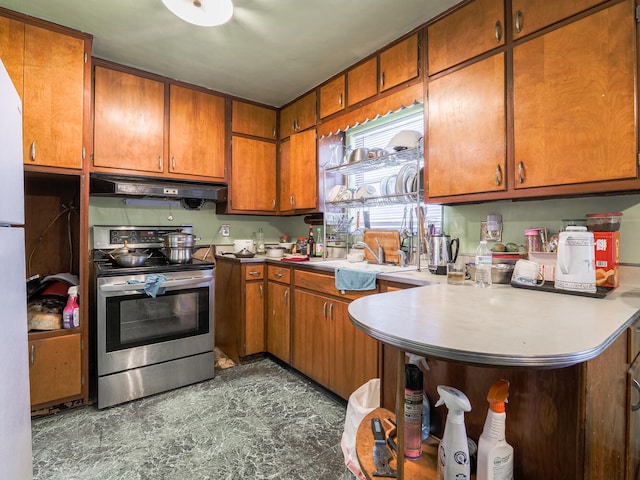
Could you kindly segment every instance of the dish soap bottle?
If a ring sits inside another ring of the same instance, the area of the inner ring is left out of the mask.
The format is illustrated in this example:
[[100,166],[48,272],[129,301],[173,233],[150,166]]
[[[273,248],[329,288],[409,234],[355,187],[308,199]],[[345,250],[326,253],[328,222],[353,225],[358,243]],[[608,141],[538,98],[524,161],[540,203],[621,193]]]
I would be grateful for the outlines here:
[[471,405],[465,394],[453,387],[438,385],[437,390],[440,397],[435,406],[446,405],[448,409],[448,413],[445,425],[444,434],[439,446],[438,453],[437,476],[438,480],[470,480],[470,465],[468,443],[464,421],[464,412],[471,412]]
[[476,269],[475,276],[475,285],[482,288],[491,287],[492,283],[491,273],[492,263],[492,253],[487,244],[487,242],[484,238],[480,243],[476,250],[475,259],[475,265]]
[[68,290],[68,300],[66,305],[63,310],[63,328],[67,329],[70,328],[75,328],[79,326],[79,307],[77,302],[78,288],[77,286],[71,286]]
[[506,442],[505,435],[505,427],[506,419],[505,406],[508,396],[509,381],[500,380],[492,385],[487,396],[489,407],[483,431],[480,437],[478,445],[478,457],[477,480],[513,480],[513,447]]

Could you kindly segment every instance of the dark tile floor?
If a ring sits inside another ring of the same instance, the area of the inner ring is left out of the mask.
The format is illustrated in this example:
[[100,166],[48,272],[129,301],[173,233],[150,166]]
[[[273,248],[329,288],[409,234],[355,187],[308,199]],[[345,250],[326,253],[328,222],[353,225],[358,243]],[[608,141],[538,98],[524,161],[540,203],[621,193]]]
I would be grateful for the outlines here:
[[216,372],[216,377],[209,381],[102,410],[88,406],[32,420],[34,480],[99,480],[293,479],[351,480],[354,476],[345,468],[340,442],[343,429],[346,406],[305,379],[268,359],[259,360]]

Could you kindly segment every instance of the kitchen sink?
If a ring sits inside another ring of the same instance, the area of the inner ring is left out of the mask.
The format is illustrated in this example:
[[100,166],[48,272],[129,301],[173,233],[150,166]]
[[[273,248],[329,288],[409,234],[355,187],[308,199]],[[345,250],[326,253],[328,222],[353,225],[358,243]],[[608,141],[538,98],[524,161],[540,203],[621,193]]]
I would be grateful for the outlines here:
[[370,263],[365,261],[359,262],[350,262],[346,260],[326,260],[317,263],[320,265],[334,268],[348,268],[353,270],[372,271],[377,271],[381,273],[391,273],[407,271],[416,271],[416,265],[403,266],[405,267],[395,264],[382,264]]

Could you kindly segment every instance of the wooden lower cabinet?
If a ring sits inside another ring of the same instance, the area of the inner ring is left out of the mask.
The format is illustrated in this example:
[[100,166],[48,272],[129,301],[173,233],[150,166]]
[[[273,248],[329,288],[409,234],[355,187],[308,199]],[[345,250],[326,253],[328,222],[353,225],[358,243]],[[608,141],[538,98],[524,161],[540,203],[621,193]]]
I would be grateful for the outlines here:
[[330,297],[296,289],[295,294],[292,324],[292,363],[294,367],[345,399],[361,385],[370,379],[377,377],[377,342],[352,325],[348,317],[348,302],[335,299]]
[[627,480],[640,478],[640,378],[640,355],[638,355],[628,370],[627,384],[628,394],[628,402],[626,411],[628,416],[626,441],[627,443]]
[[81,353],[82,349],[81,334],[77,333],[29,341],[29,366],[31,403],[32,407],[53,402],[59,403],[73,397],[79,396],[82,392],[82,360]]
[[290,347],[291,339],[290,334],[291,330],[290,297],[290,286],[275,282],[269,281],[267,288],[267,333],[266,337],[267,341],[267,351],[284,362],[291,363],[291,351]]
[[246,318],[245,327],[245,334],[244,351],[245,355],[249,355],[264,352],[266,344],[265,339],[265,316],[264,312],[265,308],[265,286],[263,281],[258,281],[245,284],[245,314]]

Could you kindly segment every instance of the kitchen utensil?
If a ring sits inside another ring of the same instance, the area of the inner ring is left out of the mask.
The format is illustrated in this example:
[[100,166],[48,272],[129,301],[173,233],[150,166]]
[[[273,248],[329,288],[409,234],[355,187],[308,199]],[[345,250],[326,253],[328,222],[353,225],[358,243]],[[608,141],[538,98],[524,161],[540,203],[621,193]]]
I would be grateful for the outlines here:
[[169,263],[176,264],[180,264],[189,263],[191,260],[193,252],[193,247],[166,247],[160,250],[162,251]]
[[595,258],[594,239],[593,232],[587,231],[586,227],[570,227],[564,232],[560,232],[558,245],[555,287],[559,289],[595,293],[596,289]]
[[[445,275],[447,263],[455,263],[458,255],[459,247],[459,238],[451,239],[449,235],[441,234],[429,236],[428,253],[428,267],[432,274]],[[452,249],[455,243],[455,251]]]
[[267,246],[266,249],[266,256],[270,258],[282,258],[284,255],[286,249],[283,247],[277,246]]
[[371,418],[371,426],[374,438],[373,457],[375,468],[373,476],[393,478],[396,478],[397,474],[395,470],[389,466],[389,462],[393,457],[387,446],[384,432],[379,418]]
[[511,282],[522,285],[536,286],[540,286],[544,285],[545,281],[542,271],[541,265],[533,261],[521,259],[517,261],[514,267]]
[[113,260],[119,265],[125,267],[138,267],[144,265],[146,261],[151,255],[151,253],[142,253],[131,251],[127,253],[123,253],[116,255],[109,254],[109,257]]
[[[387,230],[381,229],[377,230],[369,229],[364,232],[363,241],[371,247],[375,253],[378,249],[378,240],[384,252],[385,263],[399,264],[400,260],[400,255],[397,253],[400,248],[400,236],[398,230]],[[372,262],[376,262],[375,258],[368,249],[364,249],[364,254],[367,261]]]
[[289,242],[281,242],[280,241],[279,246],[285,249],[285,253],[291,253],[292,248],[294,244],[295,243]]
[[255,252],[255,245],[253,240],[249,239],[238,239],[233,241],[234,248],[234,252],[238,252],[244,249],[246,249],[251,252]]
[[455,263],[449,262],[446,267],[447,269],[447,283],[453,285],[463,285],[465,278],[465,265],[461,263]]
[[251,251],[244,247],[241,251],[232,253],[237,258],[253,258],[255,255],[255,253]]
[[621,223],[621,219],[622,213],[618,212],[614,212],[612,213],[607,213],[587,214],[586,217],[587,230],[591,231],[610,232],[614,232],[619,230]]
[[183,248],[188,247],[190,248],[194,246],[195,242],[195,237],[193,234],[180,232],[167,233],[169,234],[164,235],[164,246],[168,248],[179,247]]
[[397,151],[399,151],[418,147],[422,137],[422,133],[412,130],[403,130],[393,136],[389,142],[388,147],[392,148]]
[[360,147],[355,149],[350,153],[348,163],[351,164],[357,163],[369,159],[369,149],[364,147]]

